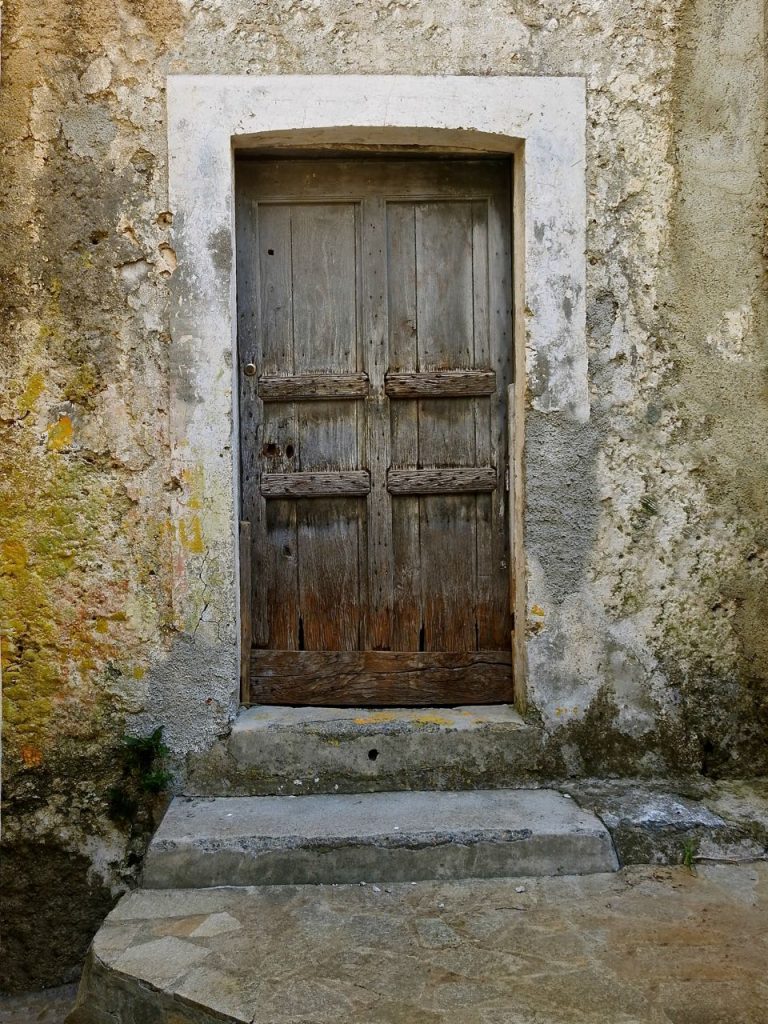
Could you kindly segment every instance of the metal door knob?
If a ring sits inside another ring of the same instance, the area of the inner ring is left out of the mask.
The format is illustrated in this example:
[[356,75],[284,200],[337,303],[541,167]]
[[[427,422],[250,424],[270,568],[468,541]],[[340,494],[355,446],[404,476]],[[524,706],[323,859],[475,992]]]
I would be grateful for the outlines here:
[[248,376],[252,376],[256,374],[257,368],[254,363],[247,363],[244,367],[244,374]]

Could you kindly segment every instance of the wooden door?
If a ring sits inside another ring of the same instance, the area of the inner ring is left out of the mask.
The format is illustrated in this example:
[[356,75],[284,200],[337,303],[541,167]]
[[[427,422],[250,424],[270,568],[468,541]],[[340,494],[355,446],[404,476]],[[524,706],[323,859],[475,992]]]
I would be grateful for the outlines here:
[[502,160],[288,159],[242,161],[236,166],[242,499],[251,575],[244,585],[251,648],[244,699],[254,703],[389,706],[498,702],[512,697],[509,535],[507,497],[507,393],[512,367],[510,165]]

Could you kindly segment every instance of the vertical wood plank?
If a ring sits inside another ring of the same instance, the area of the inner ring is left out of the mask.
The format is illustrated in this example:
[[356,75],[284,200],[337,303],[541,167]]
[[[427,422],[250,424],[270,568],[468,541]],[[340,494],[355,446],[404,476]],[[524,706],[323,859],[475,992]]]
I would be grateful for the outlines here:
[[[369,570],[368,552],[370,543],[368,529],[369,503],[368,498],[358,504],[359,511],[358,524],[358,588],[359,610],[359,649],[366,649],[371,615],[371,609],[368,580]],[[363,210],[360,202],[356,202],[354,207],[355,215],[355,272],[356,368],[362,373],[367,363],[364,325],[363,234]],[[368,403],[364,400],[355,402],[357,449],[358,466],[367,468]],[[366,374],[366,400],[369,395],[370,383]]]
[[360,648],[360,615],[358,591],[358,524],[364,499],[352,498],[302,499],[297,501],[299,528],[299,561],[300,649],[318,651],[327,650],[348,651]]
[[[357,279],[357,220],[353,203],[295,204],[292,208],[294,335],[295,369],[297,373],[358,371]],[[301,627],[300,644],[307,650],[355,650],[360,644],[359,520],[364,513],[364,502],[354,499],[301,500],[297,504],[299,602]],[[359,468],[357,402],[322,401],[297,403],[298,435],[298,468],[303,472],[330,470],[353,470]]]
[[268,615],[268,587],[266,506],[260,492],[261,463],[258,455],[263,429],[263,407],[258,395],[255,376],[246,376],[241,369],[247,363],[253,363],[258,367],[262,361],[262,338],[258,207],[253,189],[243,175],[239,173],[236,191],[236,256],[238,311],[238,355],[241,517],[250,523],[251,549],[249,560],[251,568],[249,576],[251,592],[247,605],[252,617],[251,629],[253,641],[259,645],[266,645],[269,636]]
[[266,570],[269,576],[269,646],[276,649],[299,650],[298,553],[297,549],[296,502],[291,500],[275,500],[266,503],[268,545],[266,563]]
[[240,607],[240,703],[247,703],[249,695],[251,653],[253,632],[252,581],[252,539],[250,522],[241,519],[239,526],[239,553],[240,575],[239,581]]
[[388,650],[392,643],[393,568],[391,502],[386,486],[386,475],[390,460],[390,403],[385,391],[385,376],[389,365],[388,344],[386,203],[380,196],[362,200],[362,325],[364,368],[370,380],[370,392],[366,404],[366,460],[371,478],[371,489],[367,504],[368,570],[367,575],[369,611],[367,622],[366,647],[373,650]]
[[[492,495],[478,499],[478,558],[482,568],[479,575],[478,640],[480,647],[503,648],[510,644],[508,525],[506,405],[506,388],[510,378],[512,340],[507,327],[511,316],[509,226],[508,206],[505,193],[500,196],[494,194],[483,210],[484,236],[482,241],[483,265],[476,271],[485,278],[485,316],[488,335],[487,360],[496,373],[497,389],[482,407],[488,418],[482,425],[483,434],[488,431],[489,461],[497,470],[497,486]],[[480,242],[478,238],[476,258],[480,257]]]
[[296,203],[291,206],[292,236],[293,303],[296,373],[353,372],[357,371],[356,331],[355,234],[356,230],[355,203]]
[[[474,358],[472,252],[472,214],[470,202],[455,201],[416,204],[416,249],[418,370],[472,368]],[[468,651],[478,649],[475,624],[476,588],[476,500],[474,495],[421,497],[419,518],[424,651]],[[475,453],[474,399],[434,400],[420,400],[418,428],[419,466],[425,468],[474,465]]]
[[[415,372],[418,366],[417,335],[415,223],[414,203],[388,203],[387,210],[387,260],[389,363],[390,370]],[[392,498],[393,587],[392,648],[396,651],[418,651],[422,632],[421,569],[419,541],[419,498],[403,496]],[[407,469],[418,465],[418,402],[414,400],[390,401],[391,443],[391,467]]]
[[[476,496],[476,529],[477,595],[475,617],[478,649],[499,647],[499,635],[494,558],[497,554],[494,533],[499,527],[495,513],[499,497],[504,501],[504,495],[492,494]],[[491,367],[489,324],[488,202],[476,201],[472,203],[472,257],[474,365],[477,369]],[[497,466],[498,455],[492,421],[492,414],[496,407],[492,397],[476,398],[474,402],[475,436],[475,458],[477,466]],[[497,493],[500,488],[497,476]]]
[[[261,360],[256,367],[263,374],[295,373],[293,321],[292,239],[291,208],[285,204],[258,204],[258,249],[261,349]],[[260,632],[254,640],[256,646],[268,646],[291,650],[298,648],[298,579],[296,505],[288,501],[269,502],[264,515],[266,529],[260,561],[267,579],[267,636]],[[254,454],[261,472],[290,472],[295,469],[298,428],[294,402],[275,405],[259,403],[263,426]]]
[[497,596],[497,609],[492,621],[493,632],[488,642],[495,647],[511,645],[512,614],[511,609],[513,591],[510,540],[511,495],[507,491],[507,482],[512,485],[508,441],[509,418],[513,414],[508,404],[508,387],[513,381],[512,292],[512,243],[510,213],[511,182],[507,176],[507,186],[495,191],[488,204],[488,253],[493,272],[489,277],[489,303],[491,358],[497,377],[497,391],[491,402],[492,443],[499,475],[499,486],[493,496],[493,587]]

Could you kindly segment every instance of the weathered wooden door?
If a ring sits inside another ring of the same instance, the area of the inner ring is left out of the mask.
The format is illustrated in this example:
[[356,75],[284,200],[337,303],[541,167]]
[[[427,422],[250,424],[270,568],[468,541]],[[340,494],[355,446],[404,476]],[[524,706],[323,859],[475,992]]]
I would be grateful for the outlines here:
[[511,306],[510,170],[507,161],[386,159],[242,160],[237,167],[237,219],[242,498],[242,517],[248,525],[251,575],[244,592],[252,643],[245,702],[341,705],[423,705],[506,701],[512,694],[507,453],[507,393],[512,367]]

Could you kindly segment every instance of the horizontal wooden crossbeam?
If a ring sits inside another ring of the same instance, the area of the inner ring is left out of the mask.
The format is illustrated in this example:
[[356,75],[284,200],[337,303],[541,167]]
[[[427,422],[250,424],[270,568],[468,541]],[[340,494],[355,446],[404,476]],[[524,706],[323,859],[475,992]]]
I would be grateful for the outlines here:
[[455,370],[418,373],[388,373],[385,379],[385,391],[390,398],[442,398],[483,396],[493,394],[496,389],[496,375],[494,371]]
[[509,701],[512,694],[511,651],[439,652],[254,650],[251,655],[250,698],[252,703],[345,706],[425,706]]
[[[369,393],[369,380],[366,374],[311,374],[280,376],[261,376],[258,382],[259,397],[266,402],[334,400],[353,400],[367,397]],[[427,373],[388,373],[385,380],[385,391],[389,397],[398,399],[419,398],[443,398],[488,396],[496,391],[496,375],[494,371],[480,371],[458,370]]]
[[370,478],[367,471],[340,471],[328,472],[264,473],[261,478],[261,494],[268,499],[291,498],[316,498],[338,496],[366,496],[370,491]]
[[491,492],[497,487],[496,470],[490,467],[408,470],[389,470],[387,477],[387,488],[390,494],[399,495],[459,494],[464,493]]
[[258,395],[264,402],[335,400],[353,400],[366,397],[369,392],[369,383],[367,375],[362,373],[347,374],[310,374],[286,376],[263,376],[258,379]]

